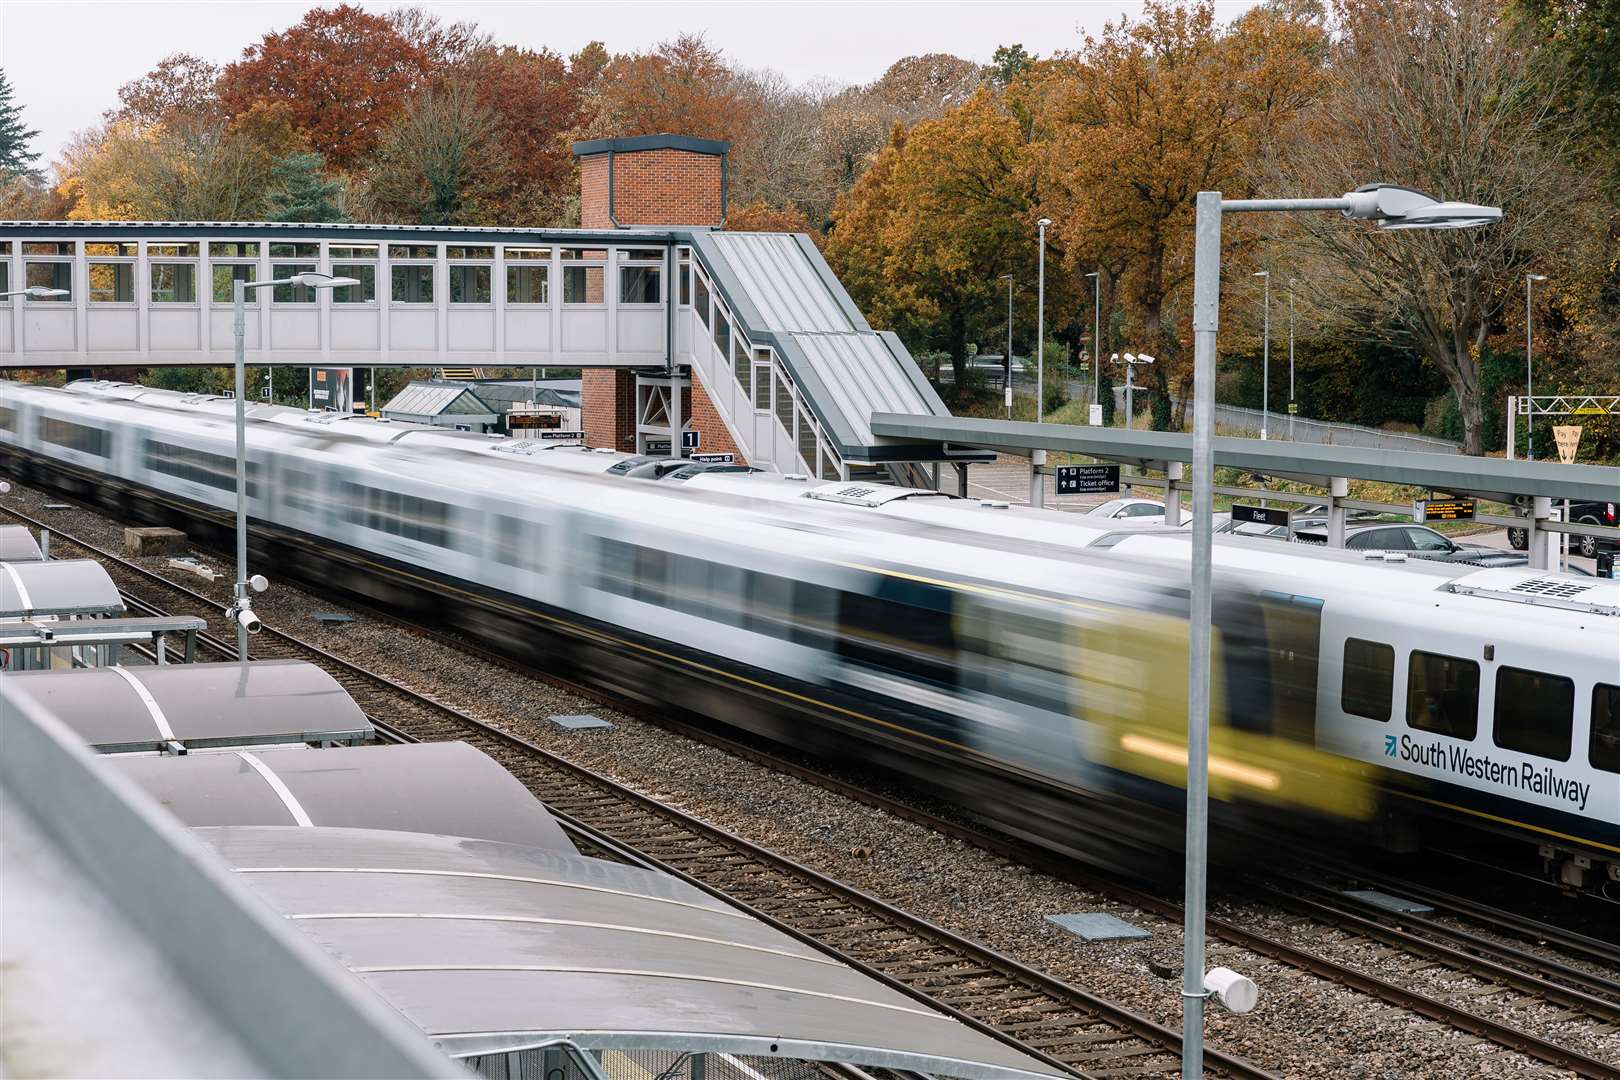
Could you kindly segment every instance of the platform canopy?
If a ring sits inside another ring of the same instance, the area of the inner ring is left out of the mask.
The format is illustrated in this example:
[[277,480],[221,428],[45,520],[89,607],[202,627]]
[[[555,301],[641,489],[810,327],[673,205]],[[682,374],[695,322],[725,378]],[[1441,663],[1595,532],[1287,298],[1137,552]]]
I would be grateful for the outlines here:
[[[198,830],[243,880],[456,1058],[474,1058],[532,1050],[563,1036],[589,1050],[668,1050],[838,1062],[984,1080],[1026,1080],[1063,1074],[857,971],[695,888],[657,873],[568,853],[449,837],[346,829],[260,827]],[[309,757],[347,756],[354,751],[323,751]]]
[[43,616],[104,615],[123,612],[125,608],[117,588],[103,566],[94,560],[53,560],[45,561],[0,562],[0,619]]
[[151,752],[269,744],[366,741],[374,737],[373,725],[345,690],[321,668],[303,661],[269,660],[244,664],[229,662],[8,673],[9,690],[37,702],[98,751],[105,753]]
[[120,757],[115,765],[189,826],[265,825],[320,826],[411,831],[520,844],[571,853],[577,850],[545,807],[505,769],[481,751],[463,742],[314,749],[279,749],[193,754],[181,758]]
[[0,525],[0,562],[19,562],[38,561],[44,559],[42,549],[32,533],[25,525]]

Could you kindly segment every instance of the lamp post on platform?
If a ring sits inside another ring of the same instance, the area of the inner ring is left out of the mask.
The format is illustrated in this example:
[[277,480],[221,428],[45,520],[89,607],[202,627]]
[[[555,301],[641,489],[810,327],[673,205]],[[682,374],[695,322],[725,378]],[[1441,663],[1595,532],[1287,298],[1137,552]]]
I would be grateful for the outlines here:
[[1369,185],[1332,199],[1223,200],[1219,191],[1203,191],[1197,195],[1195,222],[1194,333],[1193,502],[1188,711],[1185,912],[1183,990],[1184,1012],[1182,1066],[1183,1080],[1202,1080],[1204,1000],[1210,994],[1205,971],[1205,945],[1212,592],[1213,435],[1222,220],[1224,213],[1338,211],[1350,218],[1374,221],[1382,229],[1460,228],[1484,225],[1501,219],[1501,208],[1440,201],[1420,192],[1395,185]]
[[1044,268],[1046,241],[1046,229],[1051,223],[1050,219],[1044,217],[1038,220],[1039,238],[1038,270],[1037,335],[1037,423],[1043,422],[1044,416]]
[[69,290],[38,286],[31,286],[23,289],[7,291],[0,294],[0,299],[7,299],[19,296],[27,297],[33,299],[52,299],[69,296]]
[[1100,366],[1102,362],[1100,352],[1100,272],[1089,272],[1085,276],[1093,280],[1094,288],[1094,332],[1092,342],[1092,359],[1094,380],[1092,404],[1100,407]]
[[1533,283],[1547,280],[1545,275],[1526,273],[1526,375],[1527,379],[1526,400],[1526,460],[1534,460],[1532,435],[1533,427],[1533,409],[1529,400],[1533,395],[1533,369],[1532,360],[1533,338],[1533,318],[1532,299]]
[[1013,289],[1014,279],[1012,273],[1000,275],[1007,283],[1008,294],[1007,305],[1007,337],[1006,354],[1004,358],[1004,391],[1005,407],[1008,421],[1013,418],[1013,373],[1012,366],[1013,306]]
[[236,467],[236,533],[237,579],[233,587],[233,601],[226,614],[236,623],[237,658],[244,662],[247,658],[247,636],[258,631],[260,623],[252,609],[249,590],[262,591],[268,584],[262,576],[247,577],[247,510],[245,420],[245,300],[247,291],[286,285],[295,285],[313,289],[323,289],[362,284],[356,279],[309,271],[281,279],[258,281],[234,280],[234,376]]
[[1270,270],[1264,270],[1251,275],[1264,279],[1264,300],[1263,361],[1262,390],[1262,421],[1260,435],[1262,441],[1268,440],[1269,414],[1269,296]]

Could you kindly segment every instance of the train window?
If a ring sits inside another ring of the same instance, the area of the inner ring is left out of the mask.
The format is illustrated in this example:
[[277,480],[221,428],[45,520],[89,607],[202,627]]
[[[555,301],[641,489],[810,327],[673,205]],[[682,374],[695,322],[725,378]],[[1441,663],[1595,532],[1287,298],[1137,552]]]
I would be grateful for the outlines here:
[[1067,657],[1063,644],[1068,633],[1060,623],[1023,612],[981,608],[965,614],[959,625],[963,652],[962,677],[967,688],[1053,712],[1069,712]]
[[494,558],[501,564],[535,571],[539,569],[538,551],[541,541],[542,531],[539,525],[525,520],[505,515],[495,515],[496,526]]
[[1479,670],[1478,664],[1470,660],[1415,650],[1409,660],[1406,721],[1410,727],[1462,739],[1471,739],[1477,734]]
[[1341,707],[1345,713],[1384,722],[1390,720],[1393,682],[1394,648],[1388,644],[1349,638],[1344,645],[1341,693]]
[[449,508],[446,504],[396,491],[377,489],[346,483],[342,485],[345,521],[371,529],[437,547],[450,547]]
[[77,424],[51,417],[40,417],[38,425],[38,435],[43,441],[69,449],[104,458],[108,457],[108,432],[103,429]]
[[15,432],[16,414],[16,410],[9,408],[0,408],[0,430],[11,432]]
[[1497,746],[1559,761],[1568,761],[1571,749],[1574,697],[1574,681],[1564,677],[1504,666],[1497,670],[1493,738]]
[[789,579],[748,570],[745,574],[743,591],[745,599],[743,626],[750,631],[785,639],[789,637],[793,619],[793,584]]
[[1594,769],[1620,773],[1620,686],[1598,684],[1593,690],[1589,754],[1589,761]]
[[671,556],[667,551],[638,545],[634,550],[632,569],[631,597],[642,602],[663,606],[666,602],[667,583],[670,575]]
[[843,657],[909,677],[953,686],[956,680],[956,643],[949,594],[938,588],[927,588],[919,598],[935,602],[915,605],[889,595],[890,582],[878,583],[879,595],[848,591],[839,592],[837,652]]
[[[166,475],[226,491],[235,491],[235,458],[147,439],[142,446],[143,464],[147,469]],[[256,462],[249,461],[247,471],[248,478],[247,493],[249,498],[257,497],[256,478],[259,467]]]

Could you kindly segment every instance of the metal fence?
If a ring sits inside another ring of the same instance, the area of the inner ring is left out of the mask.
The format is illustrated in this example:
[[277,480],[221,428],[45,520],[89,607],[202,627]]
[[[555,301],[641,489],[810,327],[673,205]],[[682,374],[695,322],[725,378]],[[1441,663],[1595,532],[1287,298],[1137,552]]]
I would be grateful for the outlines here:
[[[1267,426],[1269,438],[1316,444],[1455,454],[1461,452],[1458,443],[1422,435],[1394,432],[1357,425],[1288,416],[1287,412],[1271,411]],[[1214,407],[1217,426],[1259,436],[1263,412],[1256,409],[1218,404]]]

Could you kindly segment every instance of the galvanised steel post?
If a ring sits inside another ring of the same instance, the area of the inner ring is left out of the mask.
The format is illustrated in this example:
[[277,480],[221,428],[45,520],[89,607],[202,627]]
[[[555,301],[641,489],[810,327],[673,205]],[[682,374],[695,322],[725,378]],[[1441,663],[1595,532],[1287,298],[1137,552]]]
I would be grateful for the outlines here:
[[1264,308],[1262,402],[1262,423],[1260,437],[1262,441],[1268,440],[1269,416],[1269,296],[1270,270],[1258,272],[1255,276],[1264,277]]
[[1534,282],[1546,280],[1546,276],[1526,273],[1526,401],[1527,405],[1526,418],[1526,460],[1534,460],[1532,435],[1533,431],[1533,367],[1532,360],[1533,338],[1533,319],[1532,296]]
[[1038,223],[1039,231],[1038,277],[1037,332],[1037,423],[1043,422],[1044,414],[1044,260],[1046,241],[1046,231],[1051,219],[1041,218]]
[[1100,326],[1100,271],[1086,274],[1094,281],[1094,332],[1092,342],[1092,360],[1094,372],[1094,382],[1092,403],[1100,405],[1100,367],[1101,363]]
[[1289,313],[1289,409],[1288,436],[1290,441],[1294,441],[1294,419],[1296,411],[1295,392],[1295,336],[1294,279],[1289,279],[1288,285]]
[[1202,1080],[1203,1054],[1206,875],[1208,818],[1208,756],[1211,667],[1213,485],[1214,481],[1213,442],[1216,353],[1220,280],[1221,194],[1207,191],[1198,193],[1195,223],[1193,449],[1193,496],[1189,676],[1183,1001],[1184,1007],[1182,1069],[1183,1080]]
[[[245,298],[247,281],[236,279],[233,284],[235,365],[236,527],[237,574],[233,590],[233,599],[238,605],[246,599],[248,586],[247,551],[247,513],[245,429]],[[247,629],[240,620],[236,620],[237,659],[247,661]]]
[[1005,383],[1004,389],[1005,405],[1008,420],[1013,419],[1013,373],[1012,366],[1013,304],[1013,274],[1001,275],[1008,284],[1007,332],[1006,355],[1004,359]]

